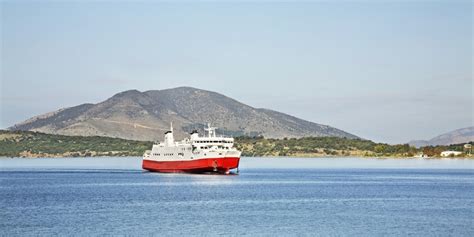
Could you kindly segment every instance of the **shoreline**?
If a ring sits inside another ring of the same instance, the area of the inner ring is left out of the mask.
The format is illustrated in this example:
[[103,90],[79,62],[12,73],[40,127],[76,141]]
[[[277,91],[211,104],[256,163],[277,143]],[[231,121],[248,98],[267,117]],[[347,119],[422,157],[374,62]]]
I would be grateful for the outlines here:
[[[452,160],[458,159],[467,160],[474,160],[474,156],[465,157],[408,157],[386,156],[379,156],[381,157],[373,156],[241,156],[241,158],[250,159],[279,159],[283,158],[294,159],[359,159],[382,160],[390,159],[401,160],[443,160],[441,159]],[[37,156],[19,157],[0,156],[0,159],[84,159],[107,158],[133,158],[142,159],[142,156]]]

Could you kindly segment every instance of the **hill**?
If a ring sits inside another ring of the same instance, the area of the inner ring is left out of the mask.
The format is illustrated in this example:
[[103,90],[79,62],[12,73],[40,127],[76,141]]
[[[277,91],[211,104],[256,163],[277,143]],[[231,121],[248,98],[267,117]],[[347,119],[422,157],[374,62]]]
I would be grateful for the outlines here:
[[[274,156],[307,157],[342,156],[399,157],[410,157],[421,152],[430,156],[439,156],[440,152],[447,150],[463,151],[463,144],[444,146],[426,147],[418,149],[411,147],[407,144],[393,145],[372,142],[368,140],[333,137],[313,137],[282,139],[268,139],[261,137],[237,137],[235,141],[236,148],[242,151],[242,156]],[[94,136],[68,136],[26,131],[10,131],[0,130],[0,156],[15,157],[82,157],[105,156],[142,156],[145,151],[150,149],[153,143],[149,141],[137,141],[106,137]]]
[[311,122],[272,110],[254,108],[218,93],[189,87],[180,87],[171,89],[144,91],[131,90],[119,93],[104,101],[96,104],[85,104],[63,109],[34,117],[9,128],[10,130],[33,131],[55,134],[79,136],[105,136],[136,140],[161,140],[164,132],[168,130],[170,122],[173,122],[175,135],[178,139],[185,138],[186,134],[195,129],[202,133],[207,121],[220,128],[217,132],[229,136],[264,136],[269,138],[300,137],[322,137],[327,136],[338,137],[357,138],[357,136],[332,127]]
[[15,157],[79,157],[102,156],[142,156],[145,150],[150,149],[153,143],[145,141],[134,141],[115,138],[94,136],[83,137],[81,136],[70,136],[47,134],[37,132],[21,131],[10,131],[0,130],[0,156]]
[[452,131],[435,137],[429,140],[418,140],[410,141],[409,144],[416,147],[428,146],[447,145],[454,144],[467,143],[473,141],[474,141],[474,127],[466,127],[468,128],[463,128]]

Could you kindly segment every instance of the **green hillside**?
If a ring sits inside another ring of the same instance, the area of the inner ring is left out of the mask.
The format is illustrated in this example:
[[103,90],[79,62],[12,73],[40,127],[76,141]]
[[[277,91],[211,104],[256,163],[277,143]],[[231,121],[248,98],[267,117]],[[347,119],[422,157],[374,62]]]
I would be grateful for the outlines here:
[[69,157],[92,156],[139,156],[143,155],[144,151],[148,149],[152,146],[152,142],[126,140],[115,138],[92,136],[85,137],[81,136],[72,136],[54,135],[34,132],[10,131],[0,130],[0,156],[6,156],[15,157],[19,156],[32,157],[42,156],[47,157],[61,157],[65,156]]
[[[393,145],[378,143],[368,140],[333,137],[314,137],[283,139],[268,139],[261,137],[236,137],[235,146],[243,152],[242,156],[280,156],[303,157],[332,156],[356,156],[379,157],[411,157],[421,152],[430,156],[438,156],[443,151],[448,150],[463,151],[463,144],[444,146],[431,146],[419,148],[411,147],[407,144]],[[149,141],[137,141],[106,137],[92,136],[72,136],[56,135],[33,132],[13,131],[0,130],[0,156],[15,157],[77,157],[100,156],[141,156],[145,151],[150,149],[153,143]]]

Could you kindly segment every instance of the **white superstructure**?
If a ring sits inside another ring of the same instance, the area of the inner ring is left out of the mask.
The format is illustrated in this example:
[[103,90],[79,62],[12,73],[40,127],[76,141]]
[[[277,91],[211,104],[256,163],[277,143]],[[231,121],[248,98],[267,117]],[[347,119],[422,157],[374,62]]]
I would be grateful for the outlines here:
[[[167,165],[162,162],[169,162],[173,163],[178,162],[175,166],[182,165],[186,166],[191,163],[186,163],[186,161],[190,161],[207,160],[212,159],[217,164],[217,160],[220,160],[224,158],[240,158],[241,152],[237,150],[233,147],[235,138],[219,136],[216,135],[216,127],[212,127],[208,123],[208,127],[204,129],[208,132],[207,136],[201,137],[196,130],[191,133],[190,137],[180,141],[174,141],[173,128],[171,124],[170,130],[165,133],[164,142],[155,143],[150,151],[145,152],[143,157],[144,161],[152,161]],[[193,165],[200,164],[193,161]],[[216,165],[215,169],[220,168]],[[179,167],[175,169],[182,169]]]

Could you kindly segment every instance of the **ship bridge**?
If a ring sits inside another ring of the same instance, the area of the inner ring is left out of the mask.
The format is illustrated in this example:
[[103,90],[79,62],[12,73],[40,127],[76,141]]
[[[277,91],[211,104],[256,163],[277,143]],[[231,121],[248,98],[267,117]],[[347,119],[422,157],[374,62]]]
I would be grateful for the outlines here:
[[208,123],[208,127],[204,129],[208,132],[208,136],[206,137],[199,137],[199,136],[195,130],[191,134],[191,142],[193,146],[203,149],[207,149],[213,146],[217,146],[218,148],[225,149],[229,149],[233,147],[234,142],[234,138],[229,137],[217,136],[215,131],[218,127],[212,127]]

